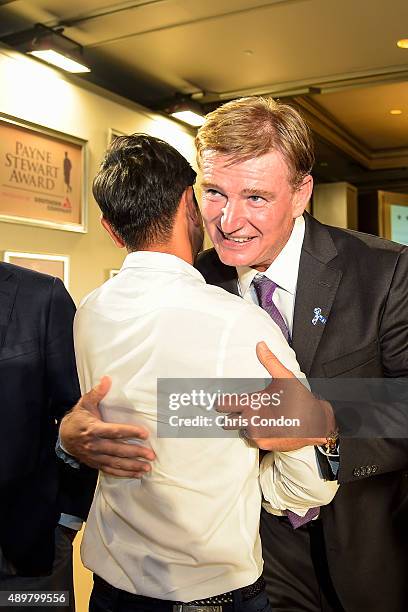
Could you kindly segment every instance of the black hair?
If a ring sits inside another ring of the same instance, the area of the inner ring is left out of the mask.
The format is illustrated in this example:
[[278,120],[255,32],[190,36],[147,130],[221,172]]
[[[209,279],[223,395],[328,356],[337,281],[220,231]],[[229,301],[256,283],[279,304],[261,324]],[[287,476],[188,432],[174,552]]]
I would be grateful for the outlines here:
[[180,199],[186,188],[194,184],[197,175],[185,158],[174,148],[162,140],[146,134],[134,134],[129,136],[118,136],[111,144],[107,151],[98,173],[93,182],[93,194],[105,218],[130,251],[145,248],[152,244],[164,244],[170,239]]

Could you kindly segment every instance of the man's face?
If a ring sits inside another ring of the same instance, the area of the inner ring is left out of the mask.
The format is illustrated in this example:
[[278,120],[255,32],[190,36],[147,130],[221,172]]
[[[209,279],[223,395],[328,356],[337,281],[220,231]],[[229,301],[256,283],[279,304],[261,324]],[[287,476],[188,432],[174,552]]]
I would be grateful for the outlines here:
[[310,176],[306,177],[299,189],[295,191],[289,181],[289,169],[281,153],[272,151],[260,157],[232,164],[229,157],[207,149],[201,157],[202,185],[202,212],[207,231],[222,262],[232,266],[251,266],[261,271],[266,270],[282,249],[290,236],[295,218],[302,214],[311,194],[312,180]]

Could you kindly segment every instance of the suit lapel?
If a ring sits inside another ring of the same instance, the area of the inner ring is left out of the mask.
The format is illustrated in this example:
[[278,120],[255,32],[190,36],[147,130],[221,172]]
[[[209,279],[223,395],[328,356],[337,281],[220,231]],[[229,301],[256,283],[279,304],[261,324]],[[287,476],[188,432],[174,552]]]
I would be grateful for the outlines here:
[[305,217],[306,225],[305,235],[300,262],[296,294],[292,340],[292,345],[303,372],[309,375],[318,346],[325,328],[325,322],[320,318],[316,319],[315,309],[320,309],[320,315],[329,320],[330,313],[343,272],[335,266],[333,261],[338,254],[328,230],[306,213]]
[[9,324],[15,300],[18,284],[18,280],[17,276],[10,267],[0,263],[0,350],[4,343],[7,329]]

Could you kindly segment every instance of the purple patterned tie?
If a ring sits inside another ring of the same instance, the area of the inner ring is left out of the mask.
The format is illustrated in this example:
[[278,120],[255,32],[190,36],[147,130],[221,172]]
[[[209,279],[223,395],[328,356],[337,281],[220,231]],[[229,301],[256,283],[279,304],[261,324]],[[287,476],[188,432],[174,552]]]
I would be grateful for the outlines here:
[[[272,300],[277,284],[262,274],[257,274],[254,278],[252,282],[258,298],[259,305],[269,314],[273,321],[277,324],[288,343],[291,344],[290,332],[279,310]],[[284,511],[288,518],[293,528],[295,529],[309,522],[319,515],[320,507],[310,508],[303,517],[294,513],[289,510]]]
[[254,278],[252,282],[258,298],[259,305],[269,314],[272,319],[278,326],[282,332],[287,342],[290,343],[290,335],[289,330],[279,310],[273,301],[273,295],[278,285],[263,274],[257,274]]

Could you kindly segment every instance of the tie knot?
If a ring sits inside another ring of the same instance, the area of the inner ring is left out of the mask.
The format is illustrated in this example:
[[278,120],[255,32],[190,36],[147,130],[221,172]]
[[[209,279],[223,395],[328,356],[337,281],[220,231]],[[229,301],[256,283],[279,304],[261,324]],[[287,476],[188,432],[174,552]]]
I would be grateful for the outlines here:
[[267,304],[272,302],[272,297],[276,288],[277,288],[277,284],[263,274],[256,274],[252,282],[256,292],[258,298],[259,304],[263,307]]

